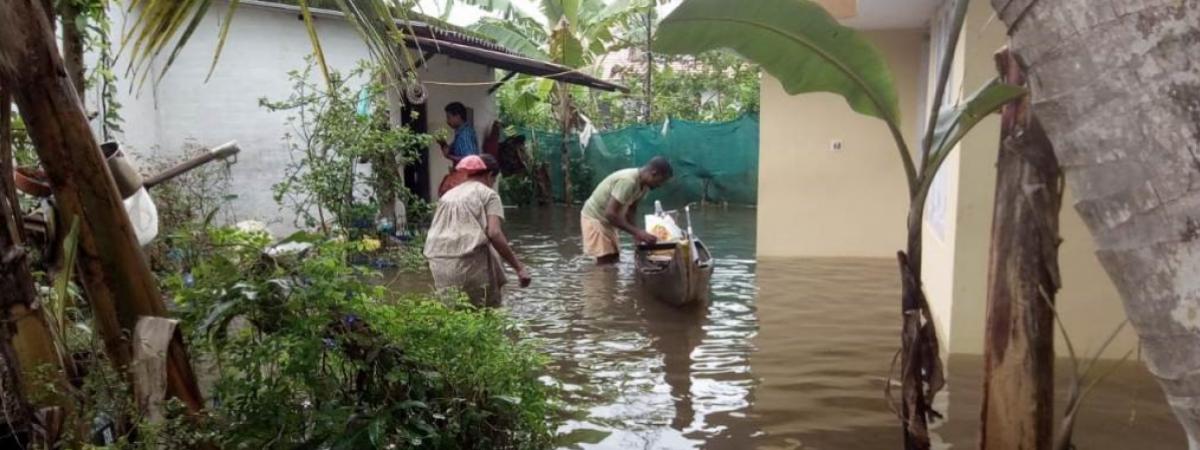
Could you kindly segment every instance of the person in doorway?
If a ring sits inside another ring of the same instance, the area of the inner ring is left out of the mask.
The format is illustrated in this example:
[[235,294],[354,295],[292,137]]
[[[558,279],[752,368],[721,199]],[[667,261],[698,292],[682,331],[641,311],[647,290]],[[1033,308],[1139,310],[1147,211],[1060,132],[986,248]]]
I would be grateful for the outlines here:
[[598,264],[611,264],[619,261],[619,243],[618,230],[628,233],[638,242],[652,244],[658,240],[655,236],[636,227],[634,217],[638,202],[642,199],[649,190],[660,187],[673,177],[673,169],[667,159],[662,157],[655,157],[639,168],[629,168],[614,172],[601,181],[584,205],[580,218],[584,253],[596,259]]
[[499,170],[499,163],[489,155],[469,155],[458,162],[456,169],[467,174],[468,179],[448,192],[439,201],[425,243],[424,254],[428,260],[436,290],[460,289],[477,306],[499,306],[501,302],[501,288],[506,282],[501,258],[515,270],[521,287],[527,287],[531,281],[531,275],[512,250],[502,229],[504,213],[500,197],[491,187]]
[[448,143],[439,138],[438,143],[444,156],[451,162],[449,172],[443,179],[439,186],[438,193],[439,198],[456,186],[462,183],[468,178],[467,174],[457,171],[456,166],[462,159],[468,156],[480,154],[478,144],[473,126],[467,122],[467,109],[461,102],[452,102],[445,107],[447,125],[454,130],[452,142]]
[[479,154],[480,150],[475,131],[472,125],[467,122],[467,109],[461,102],[452,102],[445,107],[447,125],[454,131],[452,141],[448,143],[440,139],[438,143],[442,150],[443,155],[452,162],[452,167],[465,157]]

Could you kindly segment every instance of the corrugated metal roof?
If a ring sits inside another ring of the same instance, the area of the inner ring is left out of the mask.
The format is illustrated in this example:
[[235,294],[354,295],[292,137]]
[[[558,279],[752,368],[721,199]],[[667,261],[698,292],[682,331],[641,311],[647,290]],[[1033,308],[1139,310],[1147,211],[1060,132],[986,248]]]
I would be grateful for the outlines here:
[[[629,92],[626,87],[600,79],[556,63],[530,58],[487,39],[454,29],[448,24],[435,24],[436,19],[420,17],[427,20],[411,20],[399,23],[416,36],[405,36],[408,46],[426,52],[441,54],[455,58],[501,69],[535,76],[544,77],[603,90]],[[300,14],[300,8],[283,0],[242,0],[240,4],[296,14]],[[310,13],[315,17],[346,19],[342,12],[329,9],[309,8]]]

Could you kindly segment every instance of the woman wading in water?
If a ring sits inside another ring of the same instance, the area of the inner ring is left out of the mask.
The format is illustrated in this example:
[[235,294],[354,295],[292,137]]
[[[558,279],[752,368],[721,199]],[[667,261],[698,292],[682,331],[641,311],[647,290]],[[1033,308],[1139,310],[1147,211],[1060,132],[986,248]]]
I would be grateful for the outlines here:
[[455,170],[467,172],[468,179],[451,189],[440,199],[429,231],[424,249],[434,280],[435,288],[439,290],[458,289],[465,293],[475,306],[499,306],[501,302],[501,288],[506,282],[501,258],[516,271],[521,287],[527,287],[531,281],[530,273],[513,252],[503,231],[504,209],[499,195],[492,187],[500,166],[492,155],[472,155],[459,160]]

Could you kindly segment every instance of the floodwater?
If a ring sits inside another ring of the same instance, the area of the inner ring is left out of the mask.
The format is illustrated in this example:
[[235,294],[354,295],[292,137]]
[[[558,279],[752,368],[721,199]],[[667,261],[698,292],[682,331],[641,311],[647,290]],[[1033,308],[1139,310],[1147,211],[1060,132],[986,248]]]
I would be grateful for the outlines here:
[[[755,261],[755,210],[731,207],[693,210],[695,231],[708,244],[717,260],[710,305],[680,309],[639,298],[628,247],[619,266],[600,268],[581,255],[577,209],[509,209],[506,232],[535,277],[533,287],[506,291],[505,306],[552,360],[548,378],[562,386],[571,415],[561,429],[565,448],[608,449],[900,449],[899,425],[884,395],[890,363],[899,345],[898,283],[893,261],[862,259],[808,259]],[[1139,363],[1128,362],[1109,376],[1086,402],[1074,432],[1079,449],[1186,449],[1182,432],[1167,409],[1161,392]],[[937,403],[948,418],[933,429],[937,449],[976,448],[981,358],[954,354],[949,369],[949,387]],[[1064,362],[1059,371],[1063,393],[1068,367]]]

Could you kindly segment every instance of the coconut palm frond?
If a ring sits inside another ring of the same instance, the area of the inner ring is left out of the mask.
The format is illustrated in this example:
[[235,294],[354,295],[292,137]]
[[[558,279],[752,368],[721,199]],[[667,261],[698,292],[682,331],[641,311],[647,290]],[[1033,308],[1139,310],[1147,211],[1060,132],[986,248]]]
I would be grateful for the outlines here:
[[[199,26],[213,4],[213,0],[128,0],[127,13],[134,18],[122,37],[121,54],[128,52],[129,60],[126,72],[140,76],[139,87],[149,76],[154,62],[167,53],[164,63],[157,73],[159,79],[170,69],[176,58]],[[414,34],[407,19],[415,3],[386,0],[334,0],[340,10],[358,31],[376,62],[383,66],[393,80],[403,80],[416,62],[404,44],[403,36]],[[313,53],[326,80],[330,80],[330,72],[309,6],[313,0],[297,0],[313,49]],[[230,0],[219,27],[217,42],[208,76],[213,73],[229,36],[230,28],[240,0]]]

